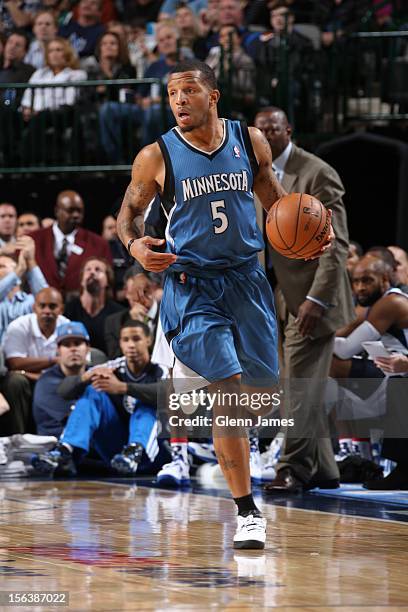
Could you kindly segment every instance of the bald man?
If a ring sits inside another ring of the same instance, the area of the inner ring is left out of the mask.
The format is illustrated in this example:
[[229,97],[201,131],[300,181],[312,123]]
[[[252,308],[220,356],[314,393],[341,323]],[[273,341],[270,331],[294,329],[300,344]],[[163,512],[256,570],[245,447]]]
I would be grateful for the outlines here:
[[37,292],[32,313],[27,314],[17,318],[9,325],[4,335],[3,344],[4,353],[9,370],[22,372],[32,380],[36,380],[43,370],[57,363],[56,354],[57,347],[55,330],[57,326],[70,321],[62,315],[64,304],[61,293],[54,288],[49,287]]
[[36,255],[37,261],[45,276],[49,285],[57,288],[64,293],[79,293],[79,272],[84,262],[91,257],[103,257],[111,263],[112,258],[108,242],[96,234],[82,227],[84,216],[84,204],[80,195],[76,192],[67,190],[59,193],[55,207],[55,216],[56,220],[51,227],[38,230],[32,234],[36,244]]
[[11,435],[17,433],[35,433],[31,409],[33,388],[36,381],[44,370],[57,363],[56,326],[70,321],[61,314],[64,306],[61,293],[53,288],[44,288],[37,293],[32,313],[21,316],[14,320],[8,327],[3,338],[3,350],[9,372],[0,381],[0,392],[4,395],[10,406],[10,410],[0,418],[0,429],[3,435]]
[[255,126],[263,132],[270,146],[275,174],[287,192],[307,193],[314,196],[333,212],[333,223],[336,239],[331,248],[317,261],[294,260],[285,258],[270,248],[268,252],[268,260],[277,278],[285,306],[283,338],[284,374],[290,388],[285,405],[289,417],[295,419],[296,429],[288,430],[282,454],[278,463],[276,479],[266,486],[269,493],[291,494],[316,486],[336,488],[339,482],[339,473],[335,460],[322,402],[323,392],[323,382],[327,380],[332,355],[335,332],[355,318],[350,285],[346,268],[348,249],[348,236],[346,212],[343,202],[344,187],[336,171],[324,161],[292,143],[292,128],[284,111],[276,107],[269,107],[261,110],[255,117]]

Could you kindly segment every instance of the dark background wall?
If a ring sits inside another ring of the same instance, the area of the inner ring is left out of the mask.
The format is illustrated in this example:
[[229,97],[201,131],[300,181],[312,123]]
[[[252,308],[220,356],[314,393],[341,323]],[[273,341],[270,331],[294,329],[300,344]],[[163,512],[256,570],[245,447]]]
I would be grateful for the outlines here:
[[[330,141],[320,146],[317,153],[338,171],[346,187],[345,203],[348,216],[350,238],[359,241],[365,248],[380,244],[384,245],[396,243],[408,251],[408,145],[396,139],[365,133],[357,133]],[[31,178],[3,178],[0,182],[0,201],[11,201],[17,206],[19,211],[31,210],[43,217],[52,215],[57,194],[64,189],[72,189],[78,191],[84,199],[86,211],[85,226],[99,233],[103,218],[114,211],[120,204],[129,181],[130,174],[92,176],[74,174],[63,177],[38,175]]]
[[19,213],[28,210],[32,211],[43,217],[54,216],[53,210],[58,192],[68,189],[76,190],[83,198],[85,205],[85,226],[93,231],[100,232],[103,218],[115,210],[115,206],[119,206],[121,202],[130,179],[130,175],[111,175],[107,174],[99,178],[83,175],[68,175],[62,178],[58,177],[36,176],[29,178],[20,177],[16,178],[3,178],[0,182],[0,201],[9,201],[17,206]]

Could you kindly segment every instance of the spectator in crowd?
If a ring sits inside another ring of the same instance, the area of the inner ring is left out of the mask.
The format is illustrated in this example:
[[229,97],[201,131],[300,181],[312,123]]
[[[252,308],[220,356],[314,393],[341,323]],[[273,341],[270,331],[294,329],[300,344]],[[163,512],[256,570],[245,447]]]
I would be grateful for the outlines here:
[[[0,255],[0,342],[4,333],[11,322],[21,316],[32,312],[35,298],[38,292],[47,287],[48,285],[42,273],[35,260],[35,243],[29,236],[19,237],[15,244],[16,249],[19,253],[17,261],[8,255]],[[21,284],[25,278],[32,293],[28,294],[21,290]]]
[[199,11],[199,25],[201,36],[205,38],[206,48],[206,54],[212,46],[208,44],[213,38],[214,34],[217,32],[219,25],[219,0],[207,0],[207,7]]
[[[146,78],[157,78],[161,79],[163,83],[167,83],[168,73],[178,60],[178,34],[176,28],[170,24],[164,22],[159,24],[156,29],[156,36],[158,51],[161,57],[149,66],[144,76]],[[142,144],[146,145],[157,139],[163,131],[163,121],[162,114],[160,85],[154,84],[150,86],[142,86],[141,90],[141,94],[143,98],[142,104],[144,113]],[[174,125],[174,119],[169,107],[167,105],[167,121],[169,126]]]
[[[87,76],[85,71],[77,69],[79,64],[73,49],[68,41],[59,36],[47,42],[45,56],[45,67],[37,70],[33,73],[29,81],[30,84],[49,84],[62,83],[86,80]],[[61,107],[71,106],[75,103],[78,93],[76,87],[48,88],[44,87],[33,91],[27,87],[22,98],[23,115],[26,121],[36,114],[42,111],[54,111]],[[38,120],[41,126],[47,122],[47,115]]]
[[182,7],[186,7],[195,14],[197,14],[201,11],[206,9],[207,5],[207,0],[164,0],[161,9],[159,17],[159,21],[171,19],[175,17],[177,13],[178,8]]
[[146,29],[142,22],[138,20],[133,20],[128,27],[127,42],[130,60],[131,64],[136,68],[137,78],[142,78],[149,64],[156,59],[153,55],[155,44],[146,35]]
[[[108,102],[99,111],[101,141],[108,161],[116,163],[127,163],[131,160],[125,158],[125,152],[123,146],[123,133],[131,131],[136,127],[142,125],[142,145],[146,145],[158,138],[163,131],[163,111],[161,103],[161,88],[160,84],[140,85],[139,92],[142,98],[140,105],[131,103],[120,104]],[[144,78],[155,78],[166,80],[171,67],[177,62],[177,31],[173,26],[163,23],[156,27],[156,39],[161,58],[150,65],[144,74]],[[169,107],[167,107],[167,121],[173,126],[174,119]]]
[[[17,147],[16,145],[20,138],[22,129],[22,124],[20,115],[18,111],[23,93],[23,89],[8,88],[0,90],[0,161],[3,157],[2,164],[12,166],[18,161]],[[0,59],[0,83],[24,83],[28,81],[35,69],[31,65],[24,63],[24,58],[26,54],[28,46],[28,37],[26,33],[22,31],[15,31],[9,35],[6,42],[3,55]]]
[[158,18],[159,13],[163,0],[124,0],[123,21],[126,23],[130,23],[135,20],[139,20],[146,25],[149,22],[156,22]]
[[191,5],[185,4],[180,4],[176,10],[175,15],[175,23],[178,33],[179,46],[183,51],[183,55],[187,58],[189,52],[192,59],[196,58],[204,61],[206,57],[206,48],[205,39],[200,36],[200,31],[198,18]]
[[[310,486],[339,487],[339,472],[335,461],[322,400],[322,383],[328,377],[336,330],[350,321],[354,314],[352,298],[346,267],[348,248],[348,237],[346,213],[342,199],[344,188],[336,171],[325,162],[295,145],[292,141],[292,128],[285,113],[280,109],[273,107],[261,110],[256,116],[254,125],[263,132],[271,149],[275,174],[287,192],[311,193],[333,212],[332,224],[336,235],[336,242],[318,261],[290,260],[269,249],[268,254],[281,289],[288,312],[283,339],[285,376],[291,383],[288,403],[284,405],[289,418],[294,418],[297,431],[286,437],[277,470],[277,478],[265,487],[271,493],[296,493]],[[307,390],[302,379],[308,379]]]
[[121,354],[120,349],[120,329],[127,321],[132,320],[141,321],[148,326],[153,339],[155,336],[159,312],[159,306],[154,296],[154,292],[157,287],[157,285],[151,277],[156,275],[146,272],[137,272],[134,276],[131,267],[125,277],[125,297],[129,304],[129,308],[120,312],[110,315],[105,322],[105,331],[104,331],[107,354],[110,359],[116,358]]
[[16,237],[18,238],[22,236],[27,235],[34,231],[38,230],[41,226],[39,217],[35,213],[29,212],[25,212],[18,216],[17,221]]
[[154,468],[153,463],[160,452],[157,437],[158,427],[156,415],[157,396],[156,385],[153,392],[146,392],[146,387],[162,378],[163,373],[160,367],[150,363],[149,347],[151,340],[148,328],[142,323],[134,321],[128,323],[121,330],[120,340],[123,357],[87,371],[81,375],[65,380],[60,389],[60,393],[67,398],[77,399],[74,410],[70,414],[62,435],[55,449],[33,458],[33,466],[40,471],[65,475],[75,475],[76,471],[75,461],[88,452],[92,445],[107,465],[124,474],[135,474],[139,467]]
[[33,401],[33,416],[36,427],[37,435],[49,435],[60,438],[73,405],[72,400],[64,399],[58,392],[58,387],[67,376],[82,376],[86,369],[87,359],[90,349],[90,338],[84,325],[80,322],[73,321],[57,327],[57,352],[58,362],[46,370],[40,377],[35,386]]
[[0,204],[0,254],[14,253],[15,248],[14,247],[15,238],[17,221],[17,212],[15,207],[12,203],[4,202]]
[[3,28],[8,32],[15,28],[27,29],[32,24],[34,16],[41,7],[41,0],[30,0],[26,2],[19,2],[16,0],[4,0],[0,9],[0,18],[4,19]]
[[[64,153],[63,138],[68,127],[72,127],[74,119],[74,105],[78,96],[78,89],[74,87],[41,87],[34,90],[27,88],[24,93],[22,101],[23,118],[28,124],[23,134],[21,155],[24,165],[29,166],[34,160],[49,163],[55,163],[64,159]],[[69,42],[63,38],[57,37],[47,43],[45,55],[45,67],[36,70],[29,80],[31,84],[42,85],[72,82],[86,80],[87,76],[85,71],[77,69],[78,65],[78,60]],[[50,131],[49,138],[42,147],[38,144],[44,142],[44,135]]]
[[36,381],[43,370],[57,363],[56,350],[56,326],[69,322],[67,318],[62,315],[63,309],[63,301],[61,293],[52,287],[41,289],[36,295],[33,312],[19,317],[9,324],[3,338],[3,348],[7,366],[10,371],[18,371],[31,380]]
[[51,11],[42,10],[34,16],[33,31],[34,37],[31,41],[24,61],[32,66],[37,70],[45,66],[45,47],[47,43],[56,37],[57,33],[57,23],[54,15]]
[[[299,102],[302,78],[306,70],[311,70],[313,66],[314,51],[312,41],[295,30],[294,25],[295,19],[294,14],[283,1],[270,10],[270,19],[271,31],[262,34],[252,44],[251,53],[254,58],[260,79],[261,103],[268,104],[273,103],[274,91],[283,80],[289,80],[290,98],[294,108]],[[281,48],[283,36],[284,37],[287,51],[286,55],[289,59],[289,69],[283,59]],[[288,114],[293,115],[293,107]],[[288,68],[289,75],[285,74]]]
[[79,275],[81,267],[86,260],[93,256],[105,258],[111,263],[111,255],[108,243],[98,235],[82,227],[84,216],[84,204],[80,194],[69,190],[58,193],[55,209],[56,220],[52,226],[39,230],[32,235],[36,245],[36,258],[49,284],[65,292],[72,293],[78,293],[80,288]]
[[253,58],[253,46],[255,42],[259,37],[259,33],[255,32],[250,32],[244,25],[244,9],[241,0],[220,0],[219,2],[218,11],[214,14],[216,17],[216,22],[213,26],[213,31],[208,33],[207,38],[207,47],[208,51],[213,47],[219,45],[219,38],[218,33],[220,28],[224,26],[229,26],[233,25],[237,27],[241,36],[241,43],[245,52]]
[[[115,281],[114,285],[115,295],[116,299],[121,302],[125,297],[123,290],[124,278],[126,271],[132,264],[134,260],[129,254],[123,244],[118,238],[116,228],[116,220],[112,215],[108,215],[103,222],[103,227],[102,236],[109,244],[112,256]],[[111,358],[109,354],[107,355]]]
[[[10,34],[7,39],[4,48],[0,73],[0,83],[23,83],[27,82],[34,71],[34,67],[24,62],[24,59],[28,49],[28,37],[26,33],[22,31],[15,31]],[[18,93],[14,90],[2,90],[2,96],[1,103],[2,105],[18,107],[22,93],[21,89]]]
[[91,341],[91,346],[97,348],[106,354],[107,350],[104,338],[104,329],[106,318],[110,315],[124,310],[124,308],[111,299],[113,291],[114,281],[113,271],[111,266],[106,259],[95,257],[91,257],[85,261],[80,272],[80,296],[71,300],[67,305],[65,310],[65,314],[69,319],[83,322],[88,330]]
[[[94,90],[84,91],[84,97],[91,99],[96,97],[100,104],[98,111],[100,119],[99,124],[100,140],[108,160],[119,164],[121,158],[124,154],[123,147],[124,137],[127,136],[126,143],[128,152],[128,157],[132,157],[135,152],[135,140],[132,129],[124,130],[120,127],[115,132],[119,140],[118,149],[110,150],[112,134],[108,131],[112,121],[111,116],[115,118],[133,116],[132,111],[138,111],[137,107],[134,106],[135,92],[131,86],[123,87],[116,87],[101,85]],[[96,45],[95,56],[83,60],[83,66],[87,71],[89,80],[99,80],[133,79],[137,76],[135,69],[130,63],[127,46],[125,42],[114,32],[105,32]],[[138,123],[141,123],[141,114],[139,110],[140,115]]]
[[52,226],[55,222],[55,219],[54,219],[50,217],[44,217],[46,218],[41,219],[41,228],[45,229]]
[[30,432],[34,432],[34,425],[32,419],[32,412],[31,408],[32,392],[30,382],[23,374],[12,372],[8,372],[4,364],[4,358],[3,353],[0,349],[0,430],[2,436],[10,436],[16,434],[22,434]]
[[[359,12],[357,8],[358,3],[353,0],[326,0],[323,4],[323,8],[326,12],[326,16],[323,24],[322,39],[322,44],[326,47],[331,46],[336,39],[344,35],[348,31],[354,30],[358,22],[358,18]],[[366,3],[362,3],[365,9],[368,8]]]
[[77,20],[72,19],[68,24],[61,27],[59,33],[62,37],[68,39],[76,53],[81,58],[87,57],[94,54],[97,41],[106,29],[101,23],[101,10],[102,0],[80,0],[78,7],[78,15]]
[[237,26],[229,25],[219,27],[219,38],[220,46],[212,48],[206,62],[215,72],[220,89],[225,92],[226,97],[229,98],[231,111],[236,116],[248,115],[253,107],[255,101],[256,79],[255,65],[252,59],[246,54],[241,45],[241,37]]
[[361,246],[358,242],[354,241],[349,241],[349,247],[346,265],[349,276],[351,278],[352,271],[354,267],[360,258],[363,254],[363,250]]
[[109,215],[104,218],[102,228],[102,237],[108,242],[112,241],[117,239],[116,220],[112,215]]
[[[136,77],[135,69],[130,63],[127,47],[124,41],[114,32],[108,31],[103,34],[96,44],[95,55],[88,58],[82,62],[82,66],[86,71],[90,80],[132,79]],[[119,100],[119,88],[110,88],[107,92],[105,87],[101,85],[98,89],[99,97],[112,100]]]
[[398,284],[401,288],[408,286],[408,253],[400,247],[396,246],[389,246],[388,248],[392,253],[397,264],[396,273],[396,279]]

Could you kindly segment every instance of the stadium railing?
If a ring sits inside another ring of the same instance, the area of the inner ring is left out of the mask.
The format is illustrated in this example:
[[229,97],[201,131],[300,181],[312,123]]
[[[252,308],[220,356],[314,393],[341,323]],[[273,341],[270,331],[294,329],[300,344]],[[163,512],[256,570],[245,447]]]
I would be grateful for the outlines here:
[[[155,116],[160,132],[168,128],[163,85],[160,79],[118,79],[114,80],[80,81],[54,84],[0,83],[0,174],[29,173],[119,170],[128,170],[131,161],[141,145],[144,111],[134,101],[139,86],[155,86],[155,91],[160,101]],[[109,130],[109,138],[120,145],[120,154],[116,157],[105,145],[103,131]],[[112,111],[112,120],[108,126],[102,120],[102,110]],[[21,104],[22,98],[26,103],[28,97],[29,103],[24,113]],[[105,104],[115,105],[106,109]],[[29,113],[30,118],[24,118]],[[26,91],[32,92],[27,96]]]

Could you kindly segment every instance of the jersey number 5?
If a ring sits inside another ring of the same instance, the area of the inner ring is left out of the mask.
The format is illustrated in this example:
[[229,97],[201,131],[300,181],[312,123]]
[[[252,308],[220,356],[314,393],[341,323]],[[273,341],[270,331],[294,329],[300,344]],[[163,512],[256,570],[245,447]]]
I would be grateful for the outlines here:
[[220,234],[225,232],[229,224],[228,219],[226,213],[219,209],[225,209],[225,200],[218,200],[211,202],[211,210],[212,214],[213,222],[219,222],[219,224],[213,223],[214,234]]

